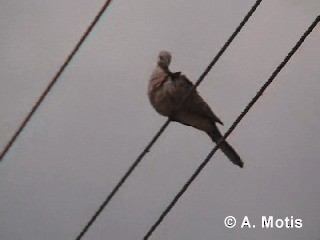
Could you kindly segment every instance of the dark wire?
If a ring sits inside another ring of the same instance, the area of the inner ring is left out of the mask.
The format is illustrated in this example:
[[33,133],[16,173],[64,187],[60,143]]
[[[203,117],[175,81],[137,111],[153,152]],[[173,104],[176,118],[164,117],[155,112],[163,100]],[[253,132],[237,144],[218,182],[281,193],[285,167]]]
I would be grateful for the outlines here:
[[155,223],[146,234],[143,239],[146,240],[150,237],[155,230],[160,224],[166,216],[171,210],[180,198],[192,183],[206,165],[214,154],[218,149],[220,145],[232,132],[256,102],[262,95],[267,88],[273,81],[278,74],[283,68],[295,53],[307,37],[313,30],[320,21],[320,14],[310,26],[296,44],[272,74],[270,77],[260,89],[250,102],[241,113],[228,130],[220,140],[197,169],[178,193],[163,212]]
[[104,5],[103,5],[94,19],[84,33],[72,51],[67,57],[64,63],[60,67],[46,88],[42,93],[30,111],[19,126],[9,141],[5,146],[3,150],[0,155],[0,163],[15,142],[26,126],[31,119],[34,114],[42,103],[52,88],[56,83],[73,58],[87,38],[90,33],[97,23],[105,11],[112,1],[113,0],[107,0]]
[[[108,204],[113,197],[124,183],[133,171],[143,158],[150,150],[153,145],[158,139],[167,127],[171,121],[168,119],[162,126],[152,139],[147,145],[141,153],[127,171],[107,197],[104,202],[100,205],[98,209],[91,218],[80,233],[76,238],[76,240],[80,240],[83,237],[90,227]],[[203,80],[205,77],[220,58],[225,51],[237,35],[242,29],[252,15],[263,0],[257,0],[253,6],[244,18],[239,25],[220,50],[199,78],[193,87],[185,97],[181,103],[179,104],[178,109],[179,109],[190,95]]]

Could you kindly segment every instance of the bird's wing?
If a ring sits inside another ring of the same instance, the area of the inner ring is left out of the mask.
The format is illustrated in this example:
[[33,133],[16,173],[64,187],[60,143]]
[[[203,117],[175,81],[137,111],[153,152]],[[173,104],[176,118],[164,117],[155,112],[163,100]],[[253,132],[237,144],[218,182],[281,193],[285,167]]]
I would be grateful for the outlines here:
[[[216,116],[208,105],[201,97],[195,89],[188,98],[182,107],[181,111],[183,111],[187,113],[192,114],[206,118],[213,122],[217,122],[221,124],[223,124],[221,120]],[[193,87],[194,85],[186,76],[181,74],[177,74],[176,78],[172,78],[171,81],[173,82],[174,88],[175,90],[173,95],[172,96],[173,101],[177,104],[179,104],[185,97],[190,91]]]

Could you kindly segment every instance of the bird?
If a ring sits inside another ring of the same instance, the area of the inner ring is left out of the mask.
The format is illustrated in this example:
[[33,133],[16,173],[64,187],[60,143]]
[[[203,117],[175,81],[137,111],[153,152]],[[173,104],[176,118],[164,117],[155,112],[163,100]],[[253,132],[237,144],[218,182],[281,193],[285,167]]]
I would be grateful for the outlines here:
[[[191,126],[206,133],[210,137],[213,142],[218,143],[222,137],[222,135],[217,126],[217,124],[223,125],[223,123],[214,113],[206,102],[205,102],[196,89],[191,90],[195,86],[185,75],[180,72],[171,72],[169,69],[172,57],[171,53],[167,51],[160,51],[157,60],[156,66],[150,77],[148,85],[148,96],[151,104],[156,111],[161,115],[169,118],[171,121],[180,123],[187,126]],[[237,165],[242,168],[244,164],[237,152],[234,149],[225,139],[220,145],[220,148],[233,164]],[[186,98],[185,100],[187,94],[191,94]],[[182,100],[184,102],[181,106]]]

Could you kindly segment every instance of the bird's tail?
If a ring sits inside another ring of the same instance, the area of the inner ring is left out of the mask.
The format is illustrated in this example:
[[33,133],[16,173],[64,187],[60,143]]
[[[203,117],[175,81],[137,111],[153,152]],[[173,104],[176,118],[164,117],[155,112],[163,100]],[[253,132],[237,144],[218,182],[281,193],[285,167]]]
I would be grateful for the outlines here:
[[[240,167],[243,168],[243,164],[244,165],[240,157],[237,153],[233,148],[232,145],[231,147],[227,141],[224,141],[220,144],[220,148],[224,154],[228,157],[231,162]],[[222,137],[218,129],[218,132],[214,131],[214,133],[209,135],[214,142],[217,143],[220,139]]]

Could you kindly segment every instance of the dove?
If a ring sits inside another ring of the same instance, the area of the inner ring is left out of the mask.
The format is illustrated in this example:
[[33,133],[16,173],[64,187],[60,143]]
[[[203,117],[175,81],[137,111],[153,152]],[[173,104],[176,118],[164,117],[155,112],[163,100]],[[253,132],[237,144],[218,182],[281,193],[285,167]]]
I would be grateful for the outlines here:
[[[222,135],[217,126],[217,124],[223,125],[222,121],[215,115],[207,103],[203,99],[195,88],[185,100],[186,96],[195,85],[184,75],[180,72],[171,72],[169,69],[172,57],[170,52],[166,51],[161,51],[158,56],[156,68],[154,70],[150,78],[148,86],[148,96],[151,104],[156,111],[161,115],[167,117],[172,121],[191,126],[208,134],[212,141],[216,143],[221,139]],[[224,154],[228,157],[231,162],[242,168],[243,166],[243,162],[240,157],[231,145],[225,140],[220,144],[220,148]],[[182,100],[186,101],[181,105]]]

